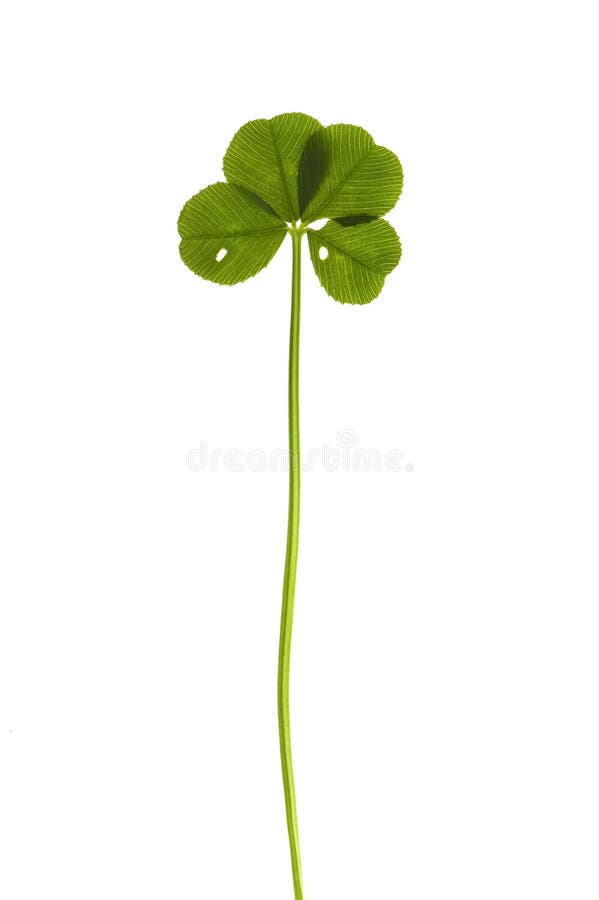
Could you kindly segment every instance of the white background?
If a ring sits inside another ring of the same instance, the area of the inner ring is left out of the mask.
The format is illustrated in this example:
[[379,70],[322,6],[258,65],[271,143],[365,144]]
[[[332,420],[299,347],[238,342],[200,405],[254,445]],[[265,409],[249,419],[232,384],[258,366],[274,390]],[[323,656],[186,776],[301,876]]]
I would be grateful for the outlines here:
[[267,270],[243,285],[225,289],[195,278],[178,259],[177,215],[187,197],[218,178],[226,144],[243,121],[290,110],[363,126],[403,160],[406,190],[390,218],[401,237],[405,255],[378,300],[364,308],[343,307],[325,296],[305,257],[302,335],[302,435],[304,449],[335,444],[338,431],[351,427],[362,447],[403,450],[413,472],[349,473],[315,470],[304,477],[292,692],[293,731],[306,900],[595,900],[599,894],[597,471],[597,238],[596,37],[589,2],[252,3],[110,2],[13,4],[2,26],[1,348],[2,608],[1,666],[2,896],[8,900],[281,900],[292,896],[278,757],[275,678],[286,512],[286,475],[189,471],[185,456],[204,439],[211,448],[273,449],[286,444],[286,369],[290,268],[288,241]]

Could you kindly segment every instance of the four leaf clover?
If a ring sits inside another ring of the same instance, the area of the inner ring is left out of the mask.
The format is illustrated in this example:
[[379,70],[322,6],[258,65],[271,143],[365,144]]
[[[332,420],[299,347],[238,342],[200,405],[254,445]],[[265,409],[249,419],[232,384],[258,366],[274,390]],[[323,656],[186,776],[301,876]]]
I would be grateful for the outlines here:
[[[291,747],[289,692],[290,653],[298,553],[300,488],[299,349],[301,290],[301,251],[303,236],[307,234],[311,259],[320,282],[328,294],[341,303],[367,304],[380,294],[385,278],[399,262],[402,247],[393,228],[382,216],[394,206],[402,190],[403,176],[400,162],[393,153],[377,144],[364,128],[343,124],[322,127],[316,119],[297,112],[248,122],[234,136],[222,161],[226,180],[206,187],[187,202],[179,215],[180,255],[188,267],[199,276],[221,284],[235,284],[257,274],[274,256],[288,232],[292,240],[291,312],[289,342],[288,410],[289,440],[289,501],[277,681],[279,735],[284,794],[295,900],[304,900]],[[323,228],[316,227],[322,218],[328,220]]]
[[[385,278],[400,261],[401,245],[393,227],[382,217],[393,208],[401,192],[403,183],[402,166],[390,150],[377,145],[369,133],[356,125],[340,124],[324,127],[314,118],[300,113],[286,113],[270,119],[256,119],[242,126],[232,139],[222,162],[226,180],[206,187],[187,202],[179,215],[180,253],[185,264],[197,275],[220,284],[237,284],[256,274],[270,262],[291,228],[307,233],[310,255],[316,274],[327,293],[341,303],[366,304],[380,294]],[[329,219],[322,228],[313,225],[321,219]]]

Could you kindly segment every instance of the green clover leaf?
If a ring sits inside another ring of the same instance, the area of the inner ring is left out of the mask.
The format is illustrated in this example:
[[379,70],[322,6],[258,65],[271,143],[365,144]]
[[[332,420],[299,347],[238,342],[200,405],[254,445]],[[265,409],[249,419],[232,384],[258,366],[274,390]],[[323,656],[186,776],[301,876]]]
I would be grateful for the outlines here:
[[235,284],[256,274],[270,262],[286,235],[286,226],[272,210],[257,197],[244,189],[235,185],[226,183],[217,183],[207,187],[188,201],[179,215],[180,252],[181,258],[192,271],[204,278],[222,284]]
[[[257,119],[244,124],[233,137],[222,161],[226,182],[211,185],[187,201],[179,216],[180,254],[185,263],[197,276],[228,286],[245,280],[265,267],[277,251],[287,232],[307,233],[312,264],[325,291],[340,303],[367,304],[380,294],[386,277],[400,261],[401,247],[391,224],[379,218],[394,207],[403,187],[402,165],[392,152],[376,144],[370,134],[358,126],[341,124],[324,127],[315,119],[301,113],[287,113],[268,119]],[[322,230],[310,227],[316,220],[330,219]]]
[[278,115],[269,120],[261,119],[248,122],[234,136],[226,152],[223,162],[223,171],[228,181],[246,188],[264,199],[283,220],[294,223],[299,217],[298,170],[301,157],[309,138],[323,129],[317,120],[300,113]]
[[330,296],[342,303],[366,304],[379,295],[384,283],[385,276],[395,268],[401,256],[401,246],[396,232],[385,219],[375,218],[368,221],[352,224],[339,220],[329,220],[323,228],[318,230],[308,229],[308,242],[312,263],[322,285]]
[[360,127],[342,124],[321,129],[307,142],[299,173],[302,219],[305,224],[324,217],[334,218],[364,215],[380,216],[386,214],[396,203],[403,187],[402,167],[398,159],[391,151],[376,145],[370,134]]

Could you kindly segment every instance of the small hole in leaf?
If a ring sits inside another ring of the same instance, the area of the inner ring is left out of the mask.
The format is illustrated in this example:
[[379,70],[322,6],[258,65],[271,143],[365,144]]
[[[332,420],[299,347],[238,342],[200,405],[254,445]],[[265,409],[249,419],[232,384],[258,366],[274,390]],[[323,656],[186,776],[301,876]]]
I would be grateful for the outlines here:
[[321,260],[325,260],[328,258],[329,252],[327,248],[323,246],[321,246],[319,250],[319,257]]
[[219,262],[223,260],[227,254],[227,249],[223,248],[218,251],[218,252],[216,256],[216,261]]

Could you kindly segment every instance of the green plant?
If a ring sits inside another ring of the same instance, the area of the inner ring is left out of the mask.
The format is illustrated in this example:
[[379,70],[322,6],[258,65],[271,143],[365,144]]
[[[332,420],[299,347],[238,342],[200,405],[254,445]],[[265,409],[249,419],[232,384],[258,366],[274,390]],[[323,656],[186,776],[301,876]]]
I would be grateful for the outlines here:
[[[304,900],[290,738],[289,667],[298,548],[300,485],[299,358],[301,250],[303,234],[307,234],[310,256],[317,275],[326,292],[340,303],[367,304],[379,294],[387,276],[399,262],[402,247],[392,226],[381,217],[395,205],[403,187],[402,165],[393,153],[377,144],[361,127],[343,124],[322,127],[314,118],[296,112],[248,122],[235,134],[225,154],[223,168],[227,181],[210,185],[190,199],[182,209],[178,222],[181,258],[194,273],[214,282],[230,285],[248,279],[267,265],[289,233],[292,245],[292,276],[288,395],[289,433],[289,504],[278,666],[278,715],[282,770],[295,899]],[[322,218],[329,219],[321,229],[312,225]]]

